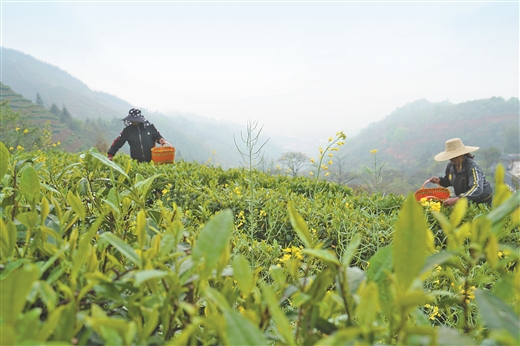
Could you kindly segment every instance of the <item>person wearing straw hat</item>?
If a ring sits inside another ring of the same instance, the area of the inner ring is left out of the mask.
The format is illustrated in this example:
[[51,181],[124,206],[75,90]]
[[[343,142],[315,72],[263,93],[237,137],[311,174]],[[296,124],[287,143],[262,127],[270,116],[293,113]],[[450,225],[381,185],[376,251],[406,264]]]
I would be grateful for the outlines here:
[[133,108],[129,112],[128,116],[123,119],[125,126],[126,126],[120,134],[114,141],[107,153],[108,158],[110,161],[120,148],[127,142],[130,144],[130,156],[134,159],[140,162],[151,162],[151,150],[157,142],[162,145],[171,145],[162,137],[153,124],[146,120],[139,109]]
[[478,204],[483,203],[491,205],[493,191],[492,187],[485,177],[480,166],[473,160],[474,156],[470,153],[479,149],[479,147],[465,146],[460,138],[455,138],[445,141],[445,150],[434,157],[435,161],[450,161],[447,165],[444,177],[433,177],[429,179],[429,182],[435,183],[441,186],[446,187],[452,186],[456,196],[449,198],[442,203],[446,206],[452,206],[461,198],[466,198],[470,201]]

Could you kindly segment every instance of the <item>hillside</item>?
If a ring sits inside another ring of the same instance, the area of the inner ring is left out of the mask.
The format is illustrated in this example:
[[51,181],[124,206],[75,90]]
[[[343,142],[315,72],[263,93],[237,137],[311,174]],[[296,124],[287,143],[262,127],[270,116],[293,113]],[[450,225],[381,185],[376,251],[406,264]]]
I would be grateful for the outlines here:
[[[32,127],[43,128],[48,122],[51,129],[53,142],[61,142],[62,148],[68,151],[75,151],[80,149],[85,135],[82,131],[74,131],[66,124],[61,121],[59,117],[43,107],[35,104],[21,95],[14,92],[10,87],[0,83],[0,101],[8,101],[7,106],[11,108],[14,112],[19,113],[22,120],[20,123],[14,124],[14,126],[21,126],[22,122]],[[7,119],[4,119],[4,114],[2,114],[2,131],[8,131],[13,132],[14,129],[7,123]]]
[[[82,82],[60,68],[38,60],[31,56],[18,51],[2,47],[2,68],[4,72],[2,82],[24,97],[29,103],[20,104],[16,110],[27,108],[23,113],[34,114],[29,100],[36,100],[37,94],[41,97],[44,107],[49,108],[54,104],[61,109],[65,105],[72,117],[86,123],[80,123],[84,129],[95,123],[97,133],[86,136],[80,132],[80,137],[85,139],[85,143],[78,147],[84,148],[93,145],[98,134],[106,143],[111,143],[123,129],[122,119],[134,105],[106,93],[92,90]],[[177,157],[189,161],[216,164],[226,168],[239,166],[240,157],[233,141],[233,136],[240,138],[240,132],[246,130],[246,123],[242,126],[236,124],[220,122],[195,116],[191,114],[182,114],[166,115],[159,113],[151,113],[142,108],[143,113],[177,149]],[[281,155],[281,147],[273,137],[265,148],[266,156],[275,159]],[[128,148],[126,144],[120,152],[128,153]],[[268,139],[267,135],[261,137],[264,141]],[[66,150],[76,150],[72,146]],[[71,138],[65,142],[73,142]]]
[[433,158],[436,154],[444,150],[444,143],[447,139],[457,137],[462,139],[465,144],[469,145],[478,146],[482,149],[497,148],[502,154],[520,153],[519,135],[520,131],[519,101],[516,97],[508,100],[498,97],[488,99],[478,100],[457,104],[447,102],[433,103],[426,100],[419,100],[408,104],[400,108],[380,121],[369,125],[356,136],[347,140],[344,151],[350,165],[359,166],[370,160],[370,150],[377,149],[379,158],[395,168],[413,171],[432,164]]
[[50,107],[53,102],[60,107],[65,104],[74,116],[83,119],[89,118],[96,119],[100,117],[104,119],[109,119],[119,114],[123,114],[133,107],[129,103],[106,93],[91,90],[88,86],[68,73],[53,65],[38,60],[31,56],[18,51],[2,47],[2,66],[3,70],[2,83],[8,85],[14,90],[30,100],[35,100],[38,92],[46,107]]
[[[395,170],[394,175],[417,175],[421,177],[438,172],[443,167],[433,161],[433,156],[444,149],[444,140],[459,136],[466,144],[482,147],[477,156],[496,150],[501,154],[520,153],[520,130],[519,101],[516,97],[508,100],[496,96],[488,99],[476,100],[458,104],[447,102],[432,103],[426,100],[417,100],[397,109],[380,121],[371,124],[355,136],[349,137],[339,153],[345,169],[351,174],[363,171],[364,166],[372,163],[371,149],[378,149],[378,161],[386,163],[385,169]],[[2,82],[24,97],[26,101],[36,99],[36,94],[40,95],[46,109],[54,104],[61,108],[65,106],[73,118],[85,122],[84,130],[96,123],[96,133],[85,135],[88,131],[82,131],[74,135],[85,140],[78,148],[84,148],[92,145],[98,133],[109,144],[123,128],[121,120],[133,106],[129,103],[109,94],[91,90],[82,82],[59,68],[12,49],[2,48],[3,55],[2,66],[4,72]],[[241,158],[234,143],[234,137],[241,145],[240,134],[247,135],[246,126],[207,119],[191,114],[171,114],[151,113],[143,108],[143,113],[177,149],[177,158],[186,160],[219,165],[226,168],[239,166]],[[271,165],[286,151],[302,151],[311,156],[315,155],[318,148],[309,153],[309,138],[277,138],[263,132],[259,142],[269,141],[264,150],[264,155]],[[20,103],[16,109],[20,110],[27,106],[26,112],[32,113],[33,104]],[[63,142],[71,143],[72,139],[67,139],[64,131]],[[122,152],[128,152],[128,146],[124,146]],[[56,129],[60,126],[55,120],[54,125]],[[74,150],[72,146],[66,150]]]

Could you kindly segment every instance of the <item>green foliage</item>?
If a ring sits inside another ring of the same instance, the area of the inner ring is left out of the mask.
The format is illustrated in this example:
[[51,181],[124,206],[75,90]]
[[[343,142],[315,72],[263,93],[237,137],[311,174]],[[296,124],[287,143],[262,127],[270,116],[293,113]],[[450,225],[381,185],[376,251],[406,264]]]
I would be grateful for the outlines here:
[[[212,168],[180,160],[174,165],[155,166],[151,163],[138,163],[120,154],[112,162],[93,148],[78,155],[59,151],[11,153],[0,143],[0,264],[0,335],[2,344],[47,344],[189,345],[196,344],[254,345],[423,344],[519,344],[519,215],[520,193],[512,194],[502,185],[503,171],[495,172],[497,190],[492,210],[460,202],[452,209],[425,209],[410,196],[354,194],[349,188],[320,180],[269,176],[254,170]],[[255,181],[255,201],[245,193],[253,177]]]

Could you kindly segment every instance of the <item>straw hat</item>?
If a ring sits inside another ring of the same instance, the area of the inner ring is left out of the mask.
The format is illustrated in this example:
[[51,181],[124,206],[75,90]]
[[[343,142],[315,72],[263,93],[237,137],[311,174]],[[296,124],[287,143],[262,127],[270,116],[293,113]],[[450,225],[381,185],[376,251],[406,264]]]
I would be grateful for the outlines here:
[[465,146],[462,141],[458,138],[454,138],[446,141],[445,144],[445,151],[438,154],[433,158],[437,161],[445,161],[461,155],[463,155],[475,151],[479,149],[479,147]]

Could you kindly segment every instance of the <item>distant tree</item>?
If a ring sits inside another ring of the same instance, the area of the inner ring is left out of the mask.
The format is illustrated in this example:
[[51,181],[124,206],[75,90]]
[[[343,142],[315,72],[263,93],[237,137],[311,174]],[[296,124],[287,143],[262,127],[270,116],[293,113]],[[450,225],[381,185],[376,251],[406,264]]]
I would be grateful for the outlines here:
[[61,112],[60,110],[55,103],[52,103],[50,110],[51,113],[59,117],[61,116]]
[[39,93],[37,93],[36,96],[36,104],[40,106],[44,107],[44,102]]
[[301,168],[305,166],[309,162],[310,158],[306,154],[299,152],[285,152],[277,161],[281,163],[287,168],[290,175],[294,177],[297,176]]
[[504,131],[505,149],[505,153],[512,154],[520,154],[520,129],[518,125],[518,124],[515,125],[507,128],[505,132]]
[[338,157],[336,158],[333,166],[330,166],[329,173],[330,171],[330,180],[336,183],[341,184],[346,184],[351,181],[355,179],[358,175],[358,173],[347,170],[348,165],[347,161],[346,156]]
[[71,114],[70,114],[65,105],[64,104],[61,113],[61,117],[62,121],[67,122],[71,120],[72,118]]
[[475,153],[476,158],[475,159],[479,164],[482,168],[485,174],[489,176],[494,176],[493,169],[500,160],[501,152],[499,148],[493,147],[488,147],[490,148],[481,149]]
[[99,134],[98,134],[96,138],[96,140],[94,146],[100,153],[106,153],[109,149],[109,145],[107,141],[103,135]]

